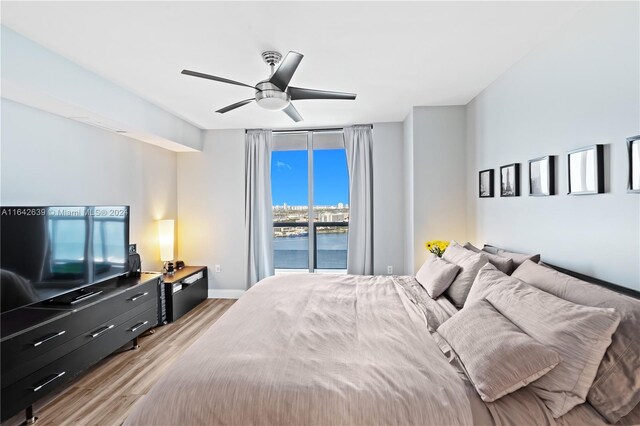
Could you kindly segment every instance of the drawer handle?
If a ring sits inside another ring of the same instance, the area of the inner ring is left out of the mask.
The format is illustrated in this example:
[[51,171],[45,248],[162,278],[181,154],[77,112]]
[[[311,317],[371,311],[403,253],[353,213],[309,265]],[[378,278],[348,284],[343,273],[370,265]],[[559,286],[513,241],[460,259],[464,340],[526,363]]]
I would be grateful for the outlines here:
[[143,321],[145,322],[141,322],[133,326],[129,331],[130,332],[134,332],[138,329],[147,324],[148,324],[148,321]]
[[103,327],[100,329],[92,334],[91,335],[92,338],[95,338],[101,335],[111,329],[114,328],[114,325],[111,325]]
[[62,335],[65,334],[66,331],[64,330],[56,333],[54,333],[37,342],[33,343],[33,346],[36,347],[44,343]]
[[133,302],[134,301],[143,297],[149,294],[148,292],[143,292],[145,293],[140,293],[128,299],[128,300]]
[[35,386],[33,389],[34,393],[38,391],[47,385],[51,383],[66,374],[64,370],[63,372],[55,374],[50,378],[44,382],[39,385]]

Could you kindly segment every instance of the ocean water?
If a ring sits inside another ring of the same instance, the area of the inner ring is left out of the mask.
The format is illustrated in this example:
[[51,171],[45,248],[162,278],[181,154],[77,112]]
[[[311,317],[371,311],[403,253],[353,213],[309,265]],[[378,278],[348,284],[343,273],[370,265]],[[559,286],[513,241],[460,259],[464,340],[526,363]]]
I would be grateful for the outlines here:
[[[308,236],[293,236],[289,237],[274,237],[274,261],[276,269],[308,269],[308,262],[309,256],[308,252],[309,242]],[[317,236],[317,269],[346,269],[347,263],[347,247],[348,233],[319,233]]]

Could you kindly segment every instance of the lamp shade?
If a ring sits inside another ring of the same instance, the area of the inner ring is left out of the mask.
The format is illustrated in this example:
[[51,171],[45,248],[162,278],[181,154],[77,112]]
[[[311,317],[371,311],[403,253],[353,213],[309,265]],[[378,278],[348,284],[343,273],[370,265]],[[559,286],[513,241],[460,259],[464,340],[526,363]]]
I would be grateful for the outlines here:
[[166,220],[158,220],[158,229],[160,249],[160,257],[162,262],[167,262],[173,260],[174,256],[174,219],[170,219]]

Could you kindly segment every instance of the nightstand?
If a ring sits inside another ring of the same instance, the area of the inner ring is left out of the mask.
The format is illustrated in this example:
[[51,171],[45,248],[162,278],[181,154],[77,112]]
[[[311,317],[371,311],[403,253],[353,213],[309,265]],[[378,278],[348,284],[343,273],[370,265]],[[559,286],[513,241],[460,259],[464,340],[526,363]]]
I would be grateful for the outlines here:
[[175,321],[203,301],[208,298],[208,290],[207,267],[203,266],[187,266],[177,271],[172,276],[164,275],[165,296],[166,304],[166,319],[169,323]]

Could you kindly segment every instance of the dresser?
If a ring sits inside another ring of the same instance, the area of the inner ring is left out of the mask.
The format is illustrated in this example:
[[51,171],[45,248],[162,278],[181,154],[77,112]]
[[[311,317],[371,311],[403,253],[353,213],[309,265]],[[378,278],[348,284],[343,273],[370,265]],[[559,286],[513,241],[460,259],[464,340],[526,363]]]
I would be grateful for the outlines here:
[[[162,284],[162,274],[142,273],[140,277],[120,278],[93,285],[80,291],[4,313],[0,316],[1,384],[1,421],[5,420],[26,408],[27,420],[35,420],[31,407],[34,402],[68,382],[111,353],[129,344],[132,349],[137,348],[137,337],[158,324],[158,290]],[[73,304],[67,303],[70,297],[83,294],[98,294]]]

